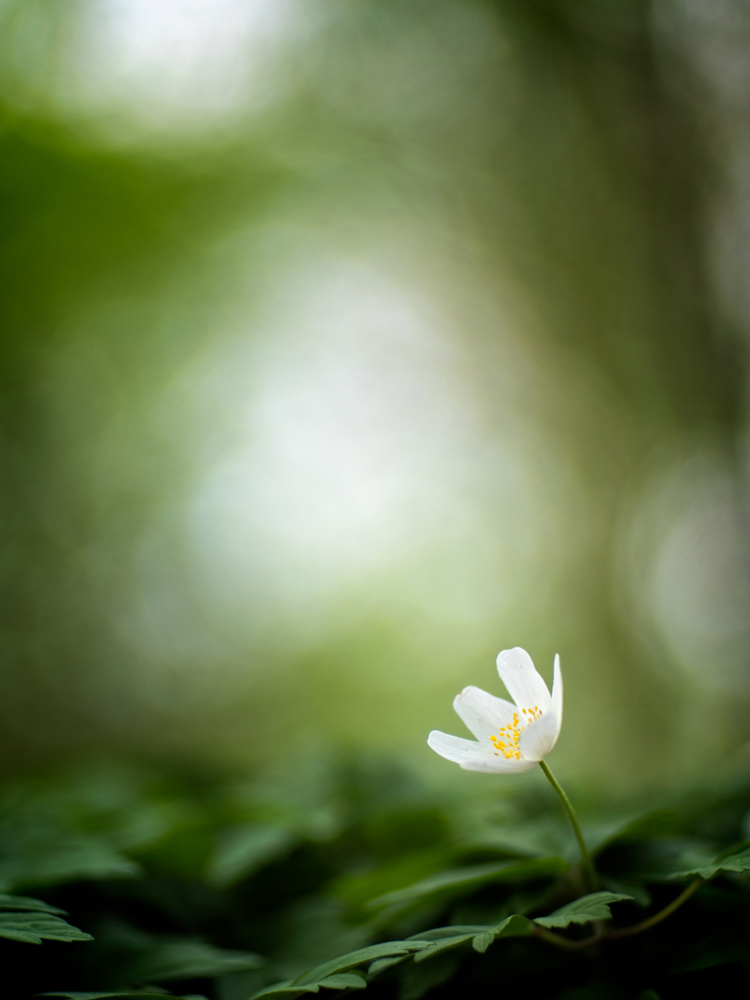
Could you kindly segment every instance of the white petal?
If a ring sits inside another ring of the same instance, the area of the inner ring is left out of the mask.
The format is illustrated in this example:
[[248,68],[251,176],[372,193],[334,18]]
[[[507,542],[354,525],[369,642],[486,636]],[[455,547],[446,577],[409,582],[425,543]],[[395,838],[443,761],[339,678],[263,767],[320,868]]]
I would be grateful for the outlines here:
[[523,757],[533,762],[538,762],[551,751],[557,739],[559,728],[555,714],[551,711],[529,725],[520,737],[520,749]]
[[498,698],[476,687],[469,686],[456,696],[453,703],[454,709],[468,728],[478,740],[483,741],[488,740],[491,734],[497,736],[501,727],[512,723],[513,714],[516,710],[514,705],[504,699]]
[[497,656],[497,666],[499,674],[509,693],[519,708],[532,708],[536,706],[545,714],[551,706],[551,697],[544,681],[536,670],[530,657],[525,650],[516,647],[502,652]]
[[520,748],[523,756],[532,761],[539,761],[551,751],[558,739],[562,723],[562,681],[559,656],[555,656],[552,701],[550,709],[538,720],[530,724],[520,736]]
[[509,760],[501,755],[474,742],[437,731],[429,733],[428,745],[443,757],[460,765],[463,769],[488,773],[520,773],[533,767],[535,762],[522,759]]
[[552,710],[557,718],[558,724],[558,736],[562,724],[563,706],[563,685],[561,672],[560,657],[556,653],[554,663],[552,697]]

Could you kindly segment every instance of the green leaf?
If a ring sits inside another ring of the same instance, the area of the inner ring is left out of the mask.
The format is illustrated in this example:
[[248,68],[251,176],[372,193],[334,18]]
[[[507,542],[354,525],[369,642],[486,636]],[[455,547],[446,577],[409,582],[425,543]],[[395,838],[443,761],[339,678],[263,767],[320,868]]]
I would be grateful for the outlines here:
[[668,877],[673,879],[698,876],[707,880],[713,877],[720,871],[739,873],[750,870],[750,846],[744,846],[738,851],[736,847],[730,849],[731,853],[723,852],[712,862],[707,865],[673,873]]
[[0,893],[0,910],[16,910],[39,911],[62,915],[66,915],[66,911],[37,899]]
[[633,902],[638,906],[642,908],[646,908],[651,905],[652,899],[651,893],[642,885],[609,877],[603,877],[601,880],[607,889],[616,893],[632,896]]
[[417,1000],[436,987],[442,984],[457,972],[459,965],[457,956],[449,954],[442,954],[431,962],[419,965],[409,963],[400,977],[401,981],[399,995],[399,1000]]
[[339,973],[305,985],[298,984],[296,985],[289,981],[281,982],[253,994],[250,1000],[261,1000],[261,998],[284,997],[288,999],[311,993],[318,993],[321,988],[340,990],[351,989],[364,989],[368,983],[363,977],[352,973]]
[[124,969],[122,975],[126,982],[143,983],[214,977],[224,973],[258,968],[264,962],[261,957],[253,953],[221,949],[201,940],[182,938],[164,941],[146,950]]
[[414,961],[418,963],[441,953],[457,947],[471,940],[475,936],[472,934],[464,934],[447,937],[437,942],[415,954]]
[[459,925],[435,929],[420,933],[419,940],[427,945],[414,955],[414,962],[419,963],[444,952],[460,947],[468,941],[472,941],[472,947],[483,954],[494,940],[501,937],[524,936],[531,933],[532,924],[525,916],[513,914],[494,927],[482,925]]
[[509,937],[526,936],[532,933],[533,926],[530,920],[521,914],[512,914],[493,928],[487,928],[475,936],[472,942],[472,947],[480,953],[484,953],[493,941],[500,938]]
[[546,917],[534,918],[534,922],[541,926],[549,928],[553,927],[562,928],[567,927],[570,923],[582,924],[598,920],[605,920],[611,917],[609,904],[625,900],[632,900],[632,896],[603,891],[587,895],[570,903]]
[[319,993],[319,986],[315,984],[304,986],[299,985],[295,986],[289,981],[282,981],[253,994],[249,1000],[262,1000],[262,998],[283,997],[293,1000],[293,998],[309,993]]
[[341,990],[346,989],[362,989],[366,988],[367,984],[366,980],[361,976],[351,973],[340,973],[323,979],[318,985],[325,988]]
[[50,992],[39,994],[39,996],[61,997],[70,1000],[102,1000],[102,998],[119,997],[128,997],[139,998],[139,1000],[148,1000],[148,998],[163,998],[163,1000],[197,1000],[197,997],[178,997],[172,994],[156,993],[145,991],[118,991],[93,993],[81,992]]
[[472,946],[474,950],[480,953],[485,953],[494,940],[495,936],[492,931],[486,931],[473,937]]
[[566,871],[570,865],[562,858],[550,858],[474,865],[442,872],[422,880],[409,887],[386,894],[371,901],[367,906],[371,908],[407,902],[442,893],[452,893],[465,889],[472,890],[486,884],[495,883],[509,883],[527,881]]
[[207,882],[221,888],[229,887],[252,874],[265,865],[285,855],[298,841],[297,836],[287,829],[276,825],[255,823],[245,824],[230,828],[222,833],[214,855],[210,862],[206,875]]
[[492,929],[489,925],[481,924],[476,925],[453,925],[441,927],[419,932],[406,941],[433,942],[446,937],[450,937],[462,934],[475,934]]
[[587,826],[583,834],[593,856],[618,843],[630,843],[651,840],[675,831],[677,824],[677,814],[675,810],[663,808],[646,813],[637,813],[592,828]]
[[332,886],[333,893],[350,907],[366,906],[374,899],[442,872],[457,863],[456,852],[442,845],[437,848],[433,847],[416,851],[402,851],[371,868],[363,872],[345,874],[336,879]]
[[48,833],[39,837],[30,837],[21,850],[0,861],[0,883],[7,889],[15,886],[38,885],[53,885],[65,882],[87,879],[131,878],[140,875],[141,869],[136,863],[100,840],[87,837],[80,837],[64,839],[57,833]]
[[337,973],[345,971],[357,965],[383,957],[389,957],[419,951],[426,946],[425,940],[411,940],[405,941],[396,941],[373,945],[350,953],[328,961],[301,975],[293,981],[293,986],[299,986],[317,983]]
[[367,971],[368,975],[372,976],[384,971],[389,968],[403,962],[409,957],[409,954],[396,956],[394,957],[382,958],[372,962]]
[[44,939],[68,942],[77,941],[89,941],[94,939],[90,935],[69,924],[58,916],[47,913],[23,912],[19,913],[0,913],[0,937],[27,943],[40,944]]

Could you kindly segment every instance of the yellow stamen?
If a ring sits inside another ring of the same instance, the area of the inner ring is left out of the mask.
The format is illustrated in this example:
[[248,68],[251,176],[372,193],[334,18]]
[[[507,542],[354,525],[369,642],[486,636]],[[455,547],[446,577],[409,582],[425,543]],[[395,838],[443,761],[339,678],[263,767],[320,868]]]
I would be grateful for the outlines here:
[[513,722],[499,729],[499,736],[491,735],[490,739],[496,751],[496,756],[501,753],[507,759],[521,759],[520,744],[521,733],[533,722],[542,717],[542,713],[537,705],[532,708],[522,708],[521,712],[525,718],[521,721],[517,712],[513,712]]

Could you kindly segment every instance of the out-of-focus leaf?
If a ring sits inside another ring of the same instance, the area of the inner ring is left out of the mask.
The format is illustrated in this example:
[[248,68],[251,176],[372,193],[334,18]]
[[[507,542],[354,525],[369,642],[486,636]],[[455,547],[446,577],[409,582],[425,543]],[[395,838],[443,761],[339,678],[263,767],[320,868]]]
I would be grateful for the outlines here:
[[61,915],[66,915],[66,911],[40,900],[27,897],[11,895],[2,893],[0,896],[0,909],[5,910],[38,911]]
[[465,889],[473,890],[485,884],[522,882],[560,873],[568,870],[569,864],[562,858],[552,858],[474,865],[442,872],[403,889],[388,893],[371,901],[368,906],[372,908],[407,902],[442,893],[452,893]]
[[409,963],[401,976],[401,987],[399,993],[399,1000],[417,1000],[436,987],[443,983],[456,973],[459,967],[459,960],[457,956],[449,953],[436,956],[432,962],[419,964]]
[[137,877],[141,867],[100,840],[79,838],[64,840],[49,835],[38,840],[32,839],[25,843],[20,851],[12,851],[0,864],[0,883],[6,888],[29,885],[53,885],[70,881]]
[[556,815],[546,815],[534,821],[517,822],[512,825],[501,825],[495,822],[486,824],[483,829],[476,831],[469,837],[461,841],[461,846],[465,848],[492,850],[523,857],[536,857],[541,858],[563,855],[574,841],[571,834]]
[[585,827],[584,832],[586,841],[592,854],[597,854],[616,844],[649,840],[675,833],[677,826],[677,812],[673,809],[659,809],[647,813],[635,814],[617,819],[605,824]]
[[22,912],[18,913],[0,913],[0,937],[27,943],[40,944],[43,939],[68,942],[77,941],[89,941],[93,940],[92,936],[69,924],[58,916],[49,913]]
[[349,873],[335,880],[332,886],[332,892],[349,906],[370,906],[370,901],[418,882],[444,871],[455,864],[457,860],[455,851],[441,847],[418,851],[405,851],[398,856],[365,872]]
[[711,878],[721,871],[739,873],[750,870],[750,845],[743,843],[743,845],[736,845],[720,855],[708,864],[672,873],[669,877],[673,879],[698,876],[706,880]]
[[634,903],[641,908],[646,908],[651,904],[652,900],[651,893],[642,885],[608,877],[602,877],[601,881],[608,890],[620,894],[630,895]]
[[632,900],[632,896],[603,891],[584,896],[563,907],[546,917],[534,918],[534,922],[541,926],[549,928],[554,927],[563,928],[572,923],[582,924],[598,920],[608,920],[611,916],[609,905],[616,902],[626,900]]
[[304,898],[280,915],[275,925],[276,946],[273,950],[272,961],[282,974],[293,977],[334,957],[352,952],[372,943],[372,929],[363,923],[354,924],[346,919],[346,909],[340,900],[323,897]]
[[185,938],[163,941],[142,953],[121,972],[126,982],[143,983],[214,977],[229,971],[240,971],[257,968],[263,964],[263,958],[253,953],[221,949],[201,940]]
[[297,843],[298,839],[295,834],[281,826],[270,824],[251,823],[229,828],[222,832],[214,854],[209,863],[206,875],[207,882],[218,887],[227,887],[238,882],[252,874],[266,864],[283,856]]

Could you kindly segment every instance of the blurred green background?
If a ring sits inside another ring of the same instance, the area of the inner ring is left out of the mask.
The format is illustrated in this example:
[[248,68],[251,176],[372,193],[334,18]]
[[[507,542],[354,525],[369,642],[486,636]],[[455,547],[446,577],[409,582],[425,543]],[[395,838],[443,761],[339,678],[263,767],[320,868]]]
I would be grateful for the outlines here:
[[0,596],[2,761],[7,771],[70,756],[134,752],[149,759],[232,769],[305,759],[324,745],[384,749],[440,781],[460,774],[425,746],[432,727],[464,735],[450,701],[469,682],[501,694],[493,659],[501,648],[524,645],[549,681],[554,652],[562,654],[567,715],[554,766],[580,779],[636,787],[716,767],[750,740],[750,566],[747,533],[748,138],[750,15],[740,0],[60,0],[4,0],[0,5]]

